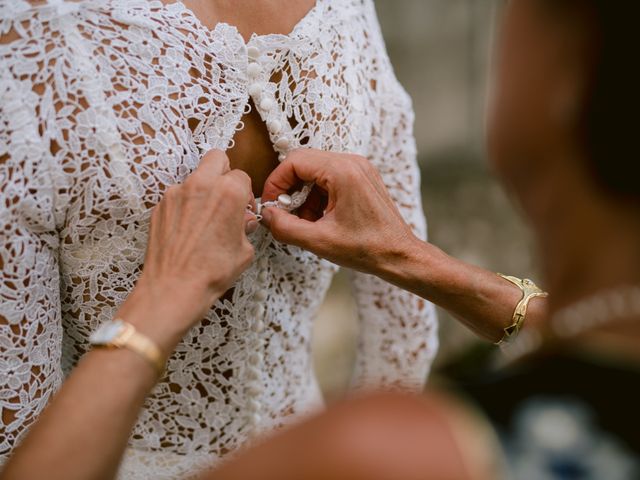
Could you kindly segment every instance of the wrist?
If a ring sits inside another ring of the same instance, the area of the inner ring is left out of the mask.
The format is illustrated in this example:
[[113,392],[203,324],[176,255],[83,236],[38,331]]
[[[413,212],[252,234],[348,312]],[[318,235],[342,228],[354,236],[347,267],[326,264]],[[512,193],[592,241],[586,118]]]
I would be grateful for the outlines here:
[[417,277],[417,272],[424,272],[423,266],[425,254],[430,245],[411,234],[401,241],[391,242],[386,247],[385,251],[379,257],[378,263],[375,267],[375,274],[389,282],[404,288],[409,284],[423,280]]
[[397,243],[390,249],[385,261],[380,263],[377,275],[386,281],[435,303],[439,303],[442,289],[450,280],[453,259],[437,247],[413,235],[405,241]]
[[[194,324],[203,318],[206,312],[206,308],[196,301],[193,295],[188,295],[181,292],[190,292],[199,298],[195,289],[184,288],[178,289],[168,286],[164,287],[158,282],[150,282],[143,276],[137,283],[134,289],[117,312],[116,317],[121,319],[133,325],[137,330],[155,343],[160,349],[166,358],[170,356],[179,342]],[[211,305],[215,302],[216,298],[212,298]]]

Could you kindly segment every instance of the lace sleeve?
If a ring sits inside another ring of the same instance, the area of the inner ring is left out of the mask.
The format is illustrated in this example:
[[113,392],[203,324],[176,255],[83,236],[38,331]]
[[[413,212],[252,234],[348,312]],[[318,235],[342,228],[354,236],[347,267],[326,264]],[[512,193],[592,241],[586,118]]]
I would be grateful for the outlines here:
[[[425,382],[438,345],[437,334],[437,321],[434,306],[420,298],[369,275],[352,273],[352,287],[355,295],[360,321],[360,331],[354,383],[359,388],[383,387],[421,389]],[[413,112],[411,100],[397,81],[386,53],[372,4],[370,10],[376,35],[380,52],[379,69],[372,82],[375,108],[379,120],[372,136],[368,157],[380,171],[386,185],[397,204],[403,216],[419,237],[426,239],[426,224],[422,207],[420,189],[420,174],[416,158],[416,148],[413,133]]]
[[1,43],[8,38],[0,36],[0,97],[0,416],[0,465],[30,424],[32,424],[62,380],[60,363],[62,334],[60,306],[56,224],[54,217],[54,198],[51,177],[49,173],[50,149],[39,128],[36,112],[38,108],[43,108],[42,93],[28,80],[19,80],[20,76],[10,68],[5,60],[10,54],[6,44]]
[[[359,273],[352,273],[352,284],[357,304],[360,321],[360,331],[354,383],[360,388],[382,387],[422,389],[437,349],[437,322],[434,307],[424,300],[372,276]],[[397,203],[404,218],[421,238],[426,238],[426,225],[421,204],[420,185],[420,175],[416,160],[414,141],[412,134],[412,117],[409,104],[402,118],[386,118],[370,155],[370,159],[380,171],[387,187]]]

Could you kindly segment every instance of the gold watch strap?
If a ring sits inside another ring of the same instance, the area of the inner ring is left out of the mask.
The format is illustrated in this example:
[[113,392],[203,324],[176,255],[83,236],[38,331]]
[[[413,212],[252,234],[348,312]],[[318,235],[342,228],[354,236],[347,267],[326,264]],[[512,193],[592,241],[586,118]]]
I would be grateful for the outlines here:
[[123,324],[123,329],[117,336],[107,347],[126,348],[140,355],[154,367],[161,377],[165,369],[165,362],[164,357],[160,349],[155,342],[146,336],[138,332],[134,326],[127,322],[121,319],[116,319]]
[[521,279],[512,276],[508,276],[498,273],[500,277],[510,282],[519,288],[522,292],[522,297],[515,309],[512,319],[512,324],[504,329],[504,337],[495,345],[503,345],[510,342],[517,336],[525,321],[529,304],[532,299],[538,297],[546,297],[549,295],[542,290],[532,281],[528,279]]

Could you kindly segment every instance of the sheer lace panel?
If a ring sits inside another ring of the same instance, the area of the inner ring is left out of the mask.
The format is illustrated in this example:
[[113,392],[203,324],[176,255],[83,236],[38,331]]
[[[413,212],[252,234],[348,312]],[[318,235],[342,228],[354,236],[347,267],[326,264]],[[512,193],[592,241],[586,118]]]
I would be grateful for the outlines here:
[[[300,146],[365,154],[377,165],[405,217],[420,235],[425,234],[412,129],[411,103],[395,78],[386,54],[371,0],[321,0],[289,35],[253,36],[247,43],[233,26],[222,24],[207,30],[185,6],[145,0],[51,0],[36,6],[22,0],[0,0],[0,197],[0,406],[3,420],[0,435],[0,455],[6,456],[36,417],[69,370],[88,349],[88,333],[112,316],[134,285],[143,263],[150,211],[168,186],[181,182],[196,168],[201,154],[211,148],[229,149],[250,100],[254,103],[279,157]],[[312,323],[336,268],[306,252],[276,243],[264,228],[250,237],[258,255],[255,263],[237,283],[229,297],[218,302],[203,321],[188,334],[168,363],[167,373],[150,396],[134,430],[121,474],[122,478],[180,478],[233,451],[261,432],[268,432],[320,407],[323,402],[313,374],[310,350]],[[361,317],[361,338],[354,383],[359,386],[395,386],[421,388],[436,348],[436,320],[430,305],[379,280],[354,273],[353,282]]]

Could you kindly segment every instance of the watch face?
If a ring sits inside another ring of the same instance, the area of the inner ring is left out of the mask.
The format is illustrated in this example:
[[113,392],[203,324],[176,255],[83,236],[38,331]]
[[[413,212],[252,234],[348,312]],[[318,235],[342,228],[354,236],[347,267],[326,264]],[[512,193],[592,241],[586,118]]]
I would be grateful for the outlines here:
[[89,340],[91,344],[98,345],[103,345],[108,344],[114,341],[125,326],[121,321],[111,321],[103,324],[96,330],[92,333]]

